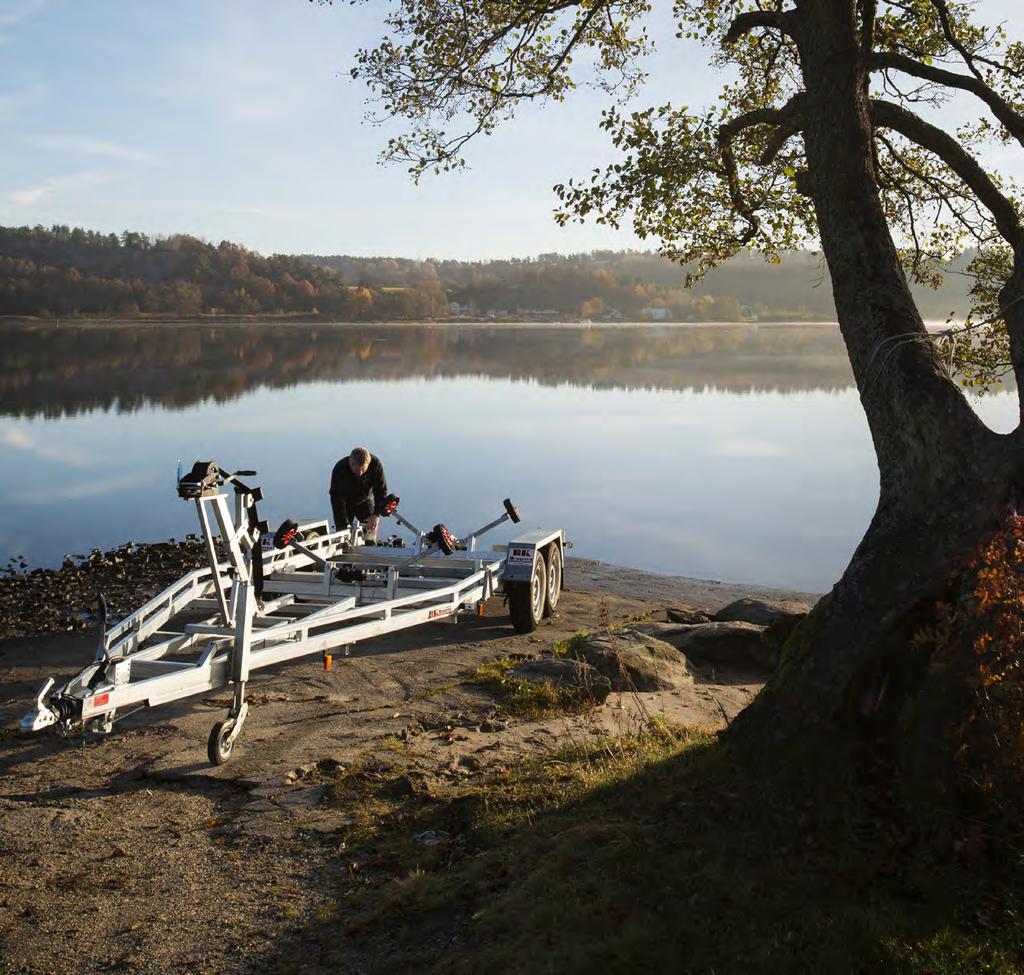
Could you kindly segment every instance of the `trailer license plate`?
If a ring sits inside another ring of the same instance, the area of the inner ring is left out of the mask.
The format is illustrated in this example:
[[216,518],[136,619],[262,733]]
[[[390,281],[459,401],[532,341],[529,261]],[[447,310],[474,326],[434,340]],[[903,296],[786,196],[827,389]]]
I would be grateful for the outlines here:
[[529,563],[533,562],[535,551],[533,548],[522,548],[516,547],[511,549],[507,559],[508,562]]

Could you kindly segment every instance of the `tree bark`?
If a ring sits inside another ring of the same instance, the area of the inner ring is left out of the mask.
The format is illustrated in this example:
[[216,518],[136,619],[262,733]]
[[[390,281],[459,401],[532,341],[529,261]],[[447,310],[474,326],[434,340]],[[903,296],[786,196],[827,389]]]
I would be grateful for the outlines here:
[[858,41],[855,0],[799,0],[794,29],[805,84],[804,127],[809,183],[833,288],[839,325],[847,348],[878,461],[880,498],[873,520],[841,579],[794,633],[784,650],[780,667],[760,696],[734,725],[733,735],[759,741],[771,730],[782,736],[853,723],[864,709],[876,707],[879,688],[888,688],[889,705],[916,692],[924,676],[926,661],[915,659],[910,637],[926,622],[927,608],[946,593],[957,574],[993,528],[1021,473],[1019,435],[999,436],[985,427],[944,369],[912,300],[879,198],[873,165],[871,120],[865,80],[868,67]]
[[1017,384],[1020,422],[1024,425],[1024,243],[1015,249],[1012,275],[999,293],[999,304],[1007,327],[1011,365]]

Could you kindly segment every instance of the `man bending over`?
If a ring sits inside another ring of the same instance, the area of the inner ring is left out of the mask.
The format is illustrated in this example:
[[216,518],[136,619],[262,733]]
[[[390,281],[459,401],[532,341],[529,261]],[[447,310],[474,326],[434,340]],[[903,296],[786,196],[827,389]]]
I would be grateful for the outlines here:
[[390,500],[382,462],[365,447],[355,447],[349,456],[340,460],[333,468],[330,485],[330,498],[336,530],[344,530],[355,516],[362,523],[364,540],[369,544],[375,544],[380,513],[385,513]]

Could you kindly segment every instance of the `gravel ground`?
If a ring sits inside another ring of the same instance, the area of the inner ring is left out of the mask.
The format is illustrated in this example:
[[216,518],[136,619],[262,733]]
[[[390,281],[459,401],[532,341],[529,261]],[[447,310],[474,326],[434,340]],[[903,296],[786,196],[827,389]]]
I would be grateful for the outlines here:
[[[93,566],[72,565],[47,575],[9,572],[0,582],[6,639],[0,640],[0,972],[234,973],[277,970],[281,943],[307,948],[311,967],[316,956],[315,921],[352,869],[340,842],[353,811],[330,799],[321,773],[371,759],[387,763],[389,742],[401,741],[416,753],[419,773],[428,781],[449,782],[560,747],[573,737],[637,730],[644,714],[662,714],[679,724],[717,726],[741,710],[761,686],[756,673],[720,673],[669,692],[612,695],[605,706],[583,715],[533,720],[509,718],[486,690],[465,680],[477,666],[506,654],[538,656],[575,631],[642,618],[663,618],[666,607],[684,604],[715,609],[742,594],[808,599],[808,595],[655,575],[584,560],[569,560],[560,611],[530,636],[512,632],[501,599],[491,599],[484,616],[430,624],[369,642],[326,673],[318,663],[298,662],[256,675],[250,686],[251,714],[228,765],[209,767],[204,750],[209,728],[227,712],[227,695],[187,700],[127,717],[107,739],[63,740],[47,733],[25,738],[13,730],[44,677],[68,678],[92,658],[96,637],[86,588],[97,585],[96,568],[115,601],[137,602],[191,566],[196,554],[188,541],[148,553],[121,550],[121,563],[102,553]],[[12,609],[28,596],[40,602],[40,613]]]

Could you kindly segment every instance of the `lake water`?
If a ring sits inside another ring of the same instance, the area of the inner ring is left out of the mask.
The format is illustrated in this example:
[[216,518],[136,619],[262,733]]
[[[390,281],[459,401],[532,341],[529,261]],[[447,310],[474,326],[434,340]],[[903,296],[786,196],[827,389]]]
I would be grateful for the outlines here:
[[[580,555],[660,572],[821,591],[836,580],[869,521],[877,496],[877,472],[866,426],[837,328],[829,325],[523,326],[440,325],[270,326],[192,326],[5,328],[0,351],[0,563],[16,553],[39,565],[58,565],[66,553],[182,535],[195,529],[193,507],[176,499],[174,480],[178,460],[213,459],[226,468],[256,468],[266,496],[261,513],[274,525],[286,517],[327,517],[330,467],[357,443],[380,455],[405,517],[427,528],[439,520],[463,534],[498,515],[505,495],[518,502],[525,526],[564,527]],[[979,401],[981,415],[994,429],[1010,430],[1017,420],[1016,394],[1002,393]]]

